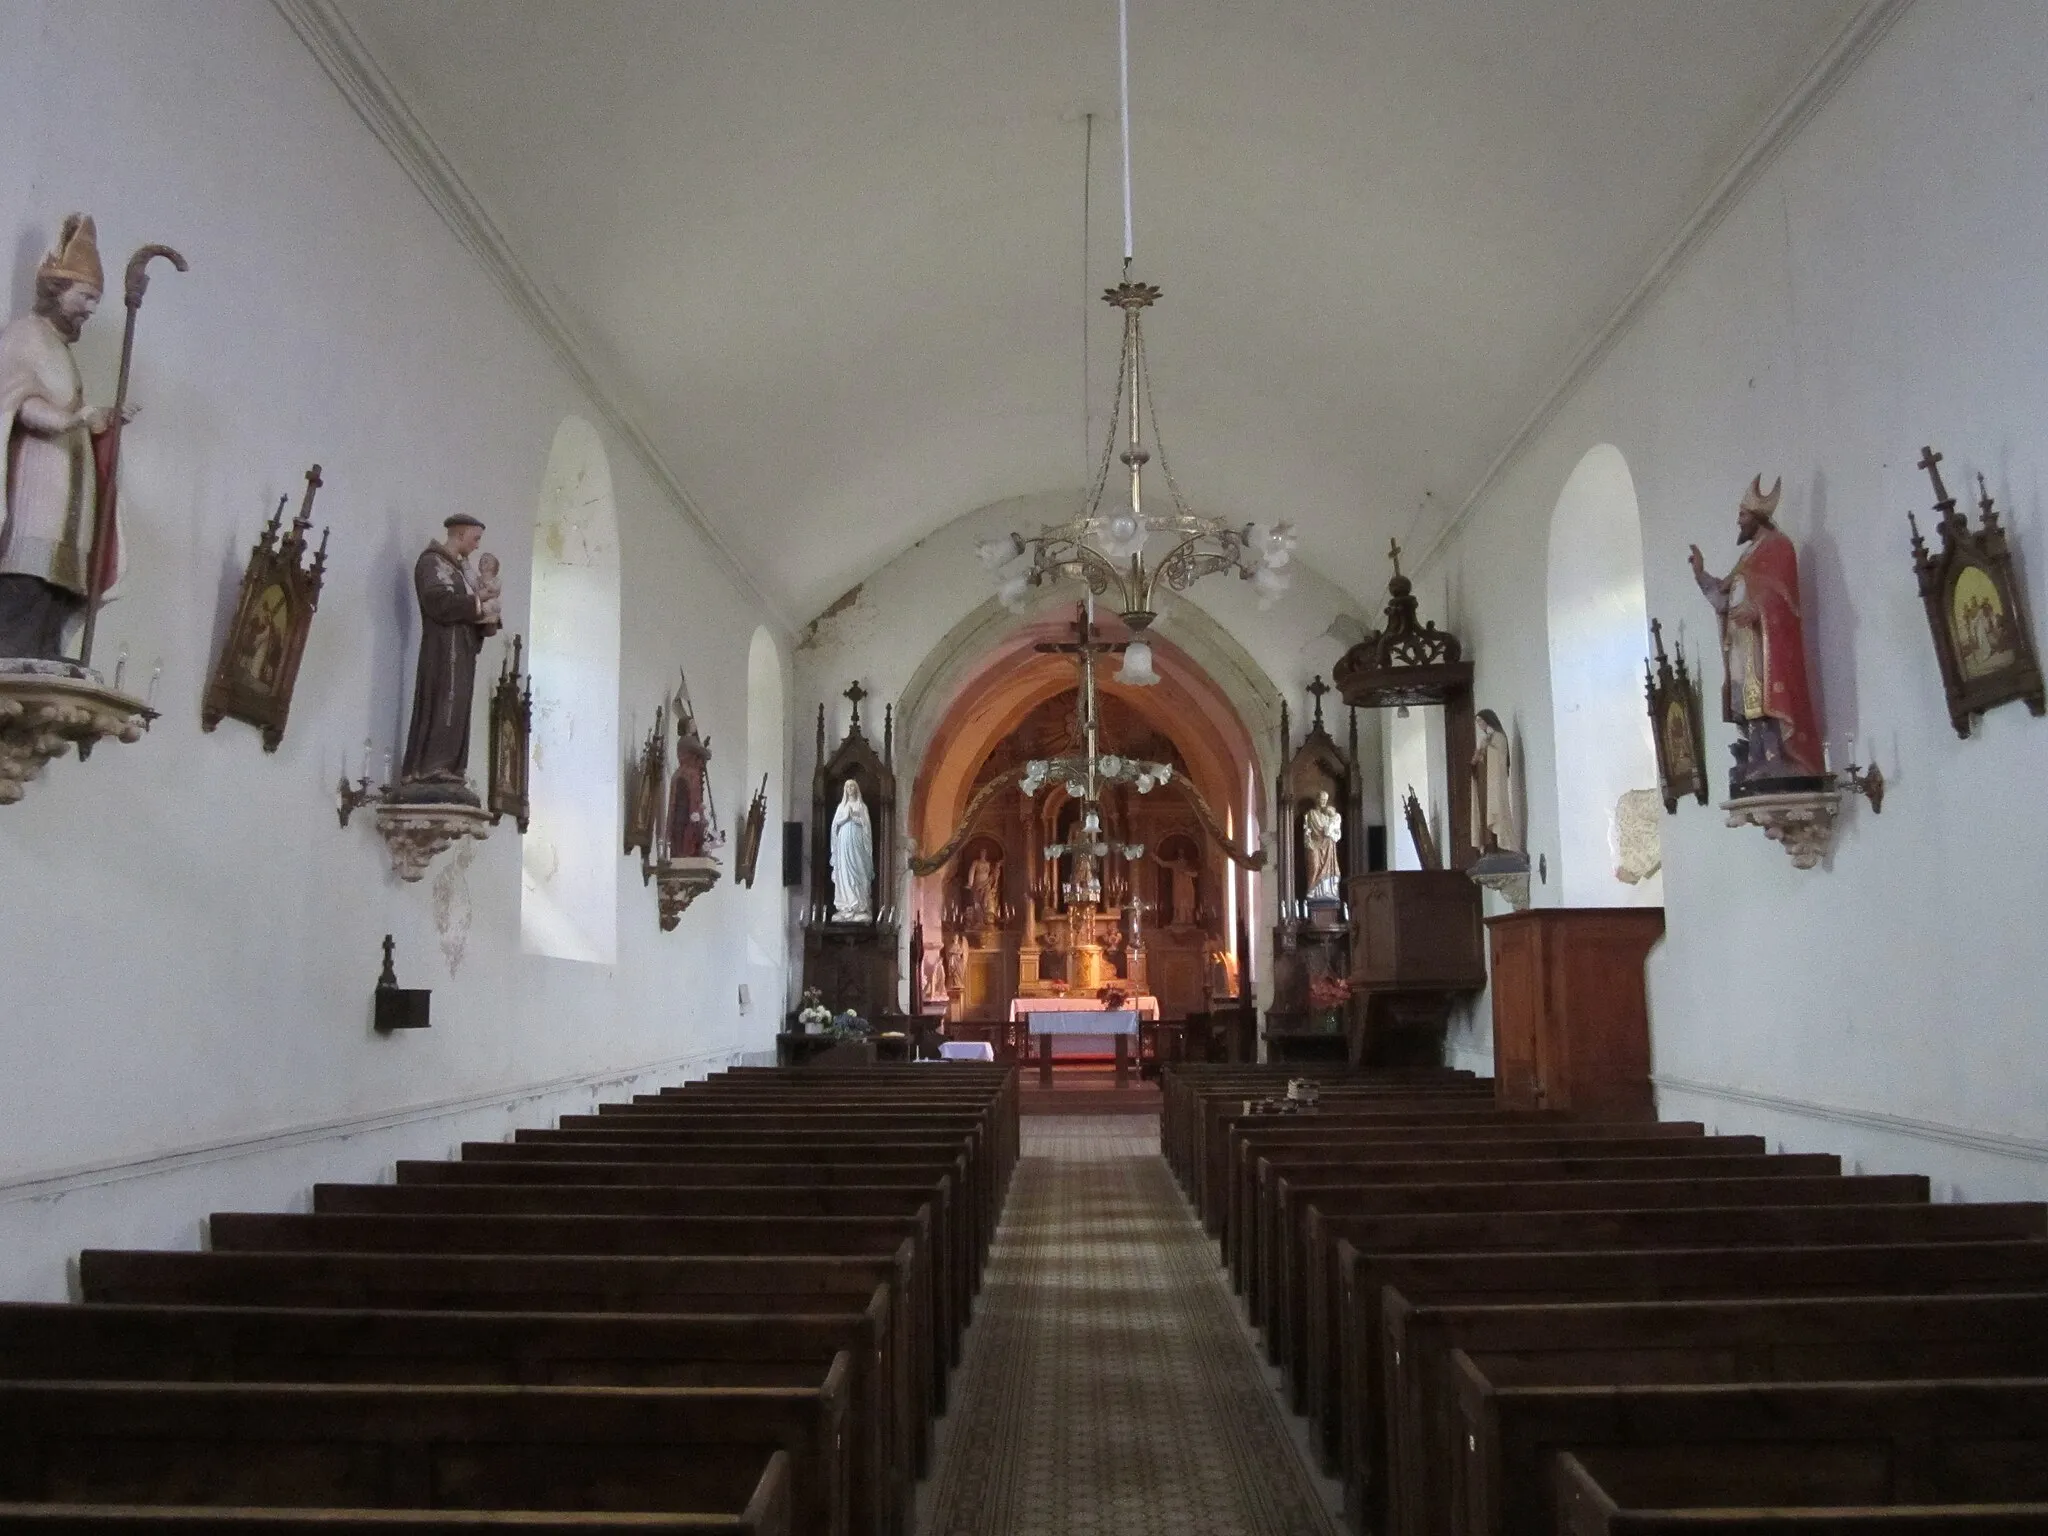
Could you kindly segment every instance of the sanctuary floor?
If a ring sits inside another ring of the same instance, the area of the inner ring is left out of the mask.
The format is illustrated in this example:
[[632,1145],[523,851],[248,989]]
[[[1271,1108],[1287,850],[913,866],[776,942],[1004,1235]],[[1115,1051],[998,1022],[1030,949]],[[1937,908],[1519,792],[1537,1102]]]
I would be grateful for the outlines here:
[[1336,1536],[1339,1487],[1313,1473],[1302,1422],[1286,1412],[1227,1285],[1214,1247],[1194,1219],[1159,1154],[1157,1115],[1037,1115],[1023,1121],[1023,1149],[953,1388],[951,1411],[938,1428],[932,1475],[918,1492],[918,1532],[930,1536]]

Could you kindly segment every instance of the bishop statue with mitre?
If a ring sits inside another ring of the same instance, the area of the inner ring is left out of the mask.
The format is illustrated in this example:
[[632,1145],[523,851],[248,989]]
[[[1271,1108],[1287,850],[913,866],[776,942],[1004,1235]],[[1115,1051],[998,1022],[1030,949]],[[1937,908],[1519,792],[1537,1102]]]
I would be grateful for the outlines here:
[[[61,661],[67,628],[84,614],[91,593],[106,594],[118,569],[119,534],[110,517],[98,550],[93,549],[102,480],[95,458],[116,422],[113,409],[86,407],[81,378],[71,349],[103,296],[104,278],[93,219],[74,213],[65,218],[57,243],[37,268],[33,308],[0,329],[0,435],[6,447],[0,462],[0,488],[4,488],[4,516],[0,516],[0,657]],[[97,558],[101,568],[97,583],[89,566]],[[120,413],[124,421],[136,413],[131,404]]]
[[1748,546],[1726,578],[1708,574],[1698,546],[1691,546],[1690,561],[1697,584],[1718,615],[1724,664],[1723,716],[1738,728],[1737,765],[1731,773],[1731,794],[1738,795],[1808,787],[1825,772],[1822,741],[1808,683],[1796,548],[1774,522],[1783,479],[1765,493],[1758,475],[1744,494],[1738,510],[1738,542]]

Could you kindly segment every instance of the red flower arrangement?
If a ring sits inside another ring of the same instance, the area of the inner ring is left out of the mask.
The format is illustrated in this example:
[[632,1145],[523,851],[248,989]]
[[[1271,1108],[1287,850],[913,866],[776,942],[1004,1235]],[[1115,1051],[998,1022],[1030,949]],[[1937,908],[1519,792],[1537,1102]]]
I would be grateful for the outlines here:
[[1106,1011],[1117,1011],[1124,1007],[1128,999],[1128,994],[1120,987],[1106,985],[1099,990],[1099,999]]
[[1309,998],[1311,1009],[1318,1011],[1338,1010],[1347,1004],[1351,996],[1351,985],[1347,977],[1333,975],[1319,975],[1311,978],[1309,985]]

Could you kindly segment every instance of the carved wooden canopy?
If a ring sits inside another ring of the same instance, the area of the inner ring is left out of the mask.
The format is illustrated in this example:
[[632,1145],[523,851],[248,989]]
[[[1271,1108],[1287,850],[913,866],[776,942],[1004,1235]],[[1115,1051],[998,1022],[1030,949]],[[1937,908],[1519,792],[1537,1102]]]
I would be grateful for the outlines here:
[[1460,694],[1470,694],[1473,664],[1463,659],[1461,642],[1447,631],[1438,630],[1434,621],[1420,622],[1411,580],[1399,570],[1400,549],[1396,542],[1389,552],[1394,566],[1383,628],[1370,634],[1344,654],[1332,670],[1341,699],[1352,708],[1382,708],[1444,703]]

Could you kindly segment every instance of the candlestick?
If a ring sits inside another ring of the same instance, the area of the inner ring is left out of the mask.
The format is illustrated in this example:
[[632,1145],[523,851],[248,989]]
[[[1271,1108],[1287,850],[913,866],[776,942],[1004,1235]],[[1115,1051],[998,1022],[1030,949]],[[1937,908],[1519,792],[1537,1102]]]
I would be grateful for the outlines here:
[[151,677],[146,696],[146,703],[153,707],[158,685],[164,668],[159,657],[154,663]]
[[1831,755],[1828,743],[1824,740],[1822,744],[1822,763],[1824,773],[1832,773]]
[[393,753],[387,752],[384,758],[383,781],[386,786],[390,785],[392,781]]
[[113,688],[117,691],[121,688],[124,674],[129,655],[129,647],[124,643],[118,652],[113,681]]
[[370,772],[373,748],[373,741],[367,737],[363,744],[363,751],[359,778],[367,782]]

